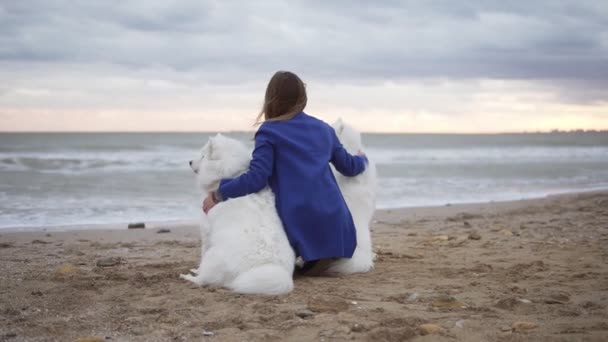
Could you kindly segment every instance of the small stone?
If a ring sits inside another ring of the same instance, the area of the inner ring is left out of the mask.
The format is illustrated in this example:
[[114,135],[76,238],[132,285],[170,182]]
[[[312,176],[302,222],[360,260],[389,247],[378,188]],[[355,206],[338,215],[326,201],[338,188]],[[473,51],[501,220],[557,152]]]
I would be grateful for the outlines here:
[[162,229],[158,229],[157,232],[159,234],[166,233],[170,233],[171,231],[170,229],[164,228],[160,228]]
[[570,296],[568,293],[559,291],[561,292],[552,293],[549,297],[549,298],[545,300],[545,303],[550,304],[564,304],[570,301]]
[[78,272],[78,268],[72,265],[63,265],[56,270],[56,274],[61,276],[74,274],[74,273]]
[[464,221],[463,224],[464,227],[471,227],[471,225],[468,221]]
[[500,299],[497,303],[496,301],[495,307],[506,310],[512,310],[516,307],[522,303],[519,299],[512,297],[505,297],[507,298]]
[[514,324],[513,322],[512,328],[515,330],[529,330],[534,329],[538,327],[538,324],[531,322],[515,322]]
[[421,259],[424,257],[420,254],[415,254],[417,255],[409,254],[403,253],[405,254],[401,254],[397,256],[400,258],[407,259]]
[[351,331],[354,332],[362,332],[368,330],[366,326],[358,323],[356,323],[351,326]]
[[504,326],[499,329],[504,332],[508,332],[512,330],[512,328],[507,326]]
[[436,298],[435,299],[431,304],[431,306],[438,308],[460,308],[464,306],[464,303],[458,301],[453,297],[449,296],[445,295],[447,296],[440,296]]
[[138,223],[132,223],[128,224],[128,229],[144,229],[145,227],[145,223],[141,222],[136,222]]
[[479,240],[481,239],[481,235],[476,231],[474,231],[470,233],[469,232],[468,239],[473,240]]
[[301,309],[297,311],[296,311],[295,315],[303,319],[308,319],[314,317],[314,313],[311,310],[307,309]]
[[432,238],[433,241],[447,241],[449,240],[449,236],[447,235],[437,235]]
[[415,292],[411,294],[407,297],[408,302],[409,301],[412,302],[416,301],[419,297],[419,294]]
[[118,257],[105,257],[107,258],[98,259],[96,263],[97,266],[100,267],[109,267],[117,265],[121,263],[122,262],[122,258]]
[[203,336],[214,336],[215,334],[214,332],[203,330]]
[[359,303],[355,301],[351,301],[352,306],[353,305],[357,305]]
[[503,229],[499,231],[499,233],[505,236],[513,236],[513,232],[511,230],[505,229]]
[[456,322],[455,323],[455,327],[460,328],[462,329],[464,326],[465,320],[460,320]]
[[314,297],[309,299],[307,305],[308,309],[314,312],[319,313],[327,313],[325,312],[333,313],[337,313],[349,310],[349,305],[346,301],[336,298],[318,297]]
[[530,304],[531,302],[530,300],[526,299],[519,299],[520,302],[526,304]]
[[479,273],[485,273],[490,272],[494,269],[493,268],[492,266],[488,264],[479,263],[470,269],[472,272]]
[[73,341],[76,342],[103,342],[104,340],[104,339],[97,337],[82,337],[77,339]]
[[31,295],[36,296],[43,296],[43,293],[40,291],[33,291],[32,290]]
[[424,336],[425,335],[429,335],[436,334],[440,333],[442,329],[439,325],[433,324],[423,324],[419,326],[419,328],[420,334]]
[[49,244],[50,242],[45,241],[37,239],[33,240],[32,239],[31,244]]

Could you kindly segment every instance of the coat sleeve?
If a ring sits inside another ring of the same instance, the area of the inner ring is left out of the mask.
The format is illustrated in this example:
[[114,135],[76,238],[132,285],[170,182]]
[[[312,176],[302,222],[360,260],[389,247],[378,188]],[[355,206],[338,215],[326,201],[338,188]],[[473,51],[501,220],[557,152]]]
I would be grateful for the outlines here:
[[230,198],[235,198],[258,192],[262,190],[268,184],[268,180],[272,174],[274,162],[274,148],[270,138],[270,134],[261,126],[255,137],[255,147],[252,154],[252,159],[248,171],[236,178],[226,179],[221,180],[218,190],[223,201]]
[[345,176],[350,177],[356,176],[364,171],[368,162],[367,157],[363,156],[354,156],[348,153],[341,143],[337,137],[332,127],[331,132],[333,145],[332,150],[331,162],[338,171]]

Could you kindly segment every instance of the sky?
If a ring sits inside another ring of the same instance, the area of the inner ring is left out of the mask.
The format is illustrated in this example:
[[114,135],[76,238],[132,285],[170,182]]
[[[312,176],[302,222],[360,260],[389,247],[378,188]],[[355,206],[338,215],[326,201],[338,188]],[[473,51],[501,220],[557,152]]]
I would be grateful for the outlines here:
[[251,130],[262,103],[266,84],[276,70],[291,70],[306,82],[309,100],[306,112],[330,123],[340,117],[361,130],[371,132],[449,132],[460,133],[542,131],[554,129],[608,129],[608,2],[599,0],[463,1],[356,1],[244,1],[122,1],[0,0],[0,131],[216,131]]

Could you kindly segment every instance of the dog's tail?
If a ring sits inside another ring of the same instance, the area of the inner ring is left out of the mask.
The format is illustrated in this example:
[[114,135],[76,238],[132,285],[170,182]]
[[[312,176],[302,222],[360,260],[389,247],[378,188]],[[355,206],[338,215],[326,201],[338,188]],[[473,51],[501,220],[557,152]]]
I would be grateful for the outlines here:
[[277,265],[267,264],[252,269],[240,275],[230,284],[229,288],[238,293],[251,294],[276,295],[285,294],[291,292],[293,289],[293,281],[292,274],[288,273],[285,269]]

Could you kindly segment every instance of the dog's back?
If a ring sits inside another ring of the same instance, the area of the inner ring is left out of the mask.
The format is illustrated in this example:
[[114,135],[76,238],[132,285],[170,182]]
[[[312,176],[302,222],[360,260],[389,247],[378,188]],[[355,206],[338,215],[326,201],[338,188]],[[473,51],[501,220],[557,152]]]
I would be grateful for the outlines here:
[[[375,212],[376,198],[376,169],[374,161],[370,160],[364,172],[354,177],[346,177],[337,172],[334,172],[338,184],[351,213],[357,232],[357,247],[353,256],[351,259],[340,260],[330,271],[340,273],[346,273],[367,272],[373,268],[373,255],[370,228],[371,221]],[[350,126],[345,124],[340,120],[333,125],[339,139],[348,152],[352,154],[356,154],[360,151],[364,151],[360,133],[355,130]]]

